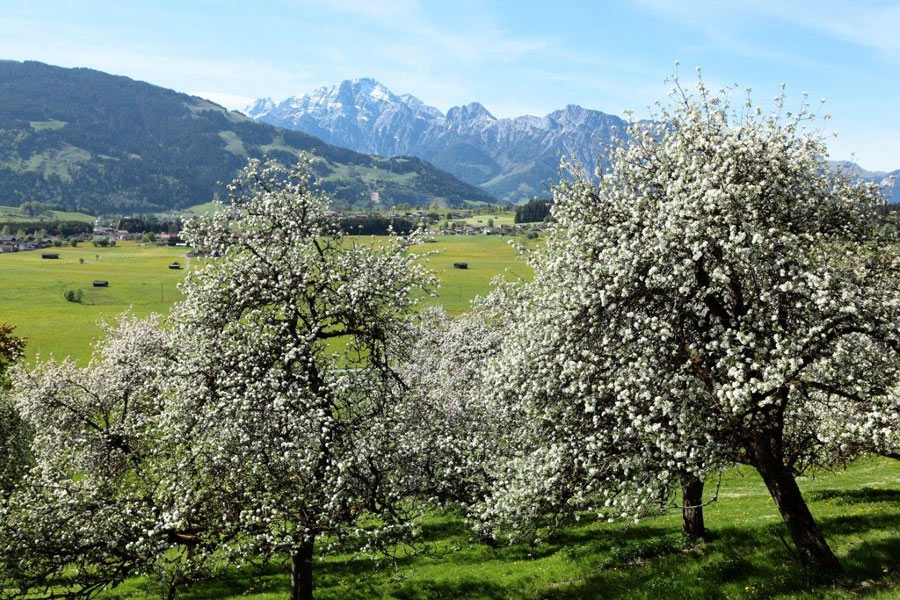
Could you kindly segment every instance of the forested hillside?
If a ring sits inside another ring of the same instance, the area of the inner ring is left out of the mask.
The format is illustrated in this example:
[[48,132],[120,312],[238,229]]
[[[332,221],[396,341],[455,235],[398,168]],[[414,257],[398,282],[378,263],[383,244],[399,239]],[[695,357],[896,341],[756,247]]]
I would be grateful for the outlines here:
[[320,157],[315,166],[321,185],[342,205],[357,207],[400,204],[427,205],[435,202],[455,206],[467,201],[492,202],[493,197],[416,158],[380,159],[329,145],[312,136],[259,123],[205,100],[126,78],[87,69],[66,69],[35,62],[0,61],[0,204],[15,206],[27,201],[45,202],[61,209],[88,212],[112,211],[126,213],[179,209],[225,195],[222,181],[229,181],[250,157],[272,156],[286,163],[295,163],[301,151]]

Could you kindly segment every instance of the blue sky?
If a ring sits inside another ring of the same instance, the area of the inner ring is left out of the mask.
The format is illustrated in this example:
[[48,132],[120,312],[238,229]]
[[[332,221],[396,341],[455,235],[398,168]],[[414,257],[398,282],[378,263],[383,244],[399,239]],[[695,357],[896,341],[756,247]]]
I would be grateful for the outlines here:
[[649,105],[666,97],[677,60],[680,80],[692,84],[696,81],[695,66],[701,66],[704,80],[714,87],[736,84],[741,90],[750,87],[755,101],[765,106],[786,82],[788,102],[799,106],[804,91],[832,117],[824,126],[826,135],[838,134],[829,144],[832,160],[852,158],[868,170],[900,170],[900,1],[852,0],[692,0],[565,0],[543,1],[517,0],[258,0],[238,2],[227,0],[32,0],[0,4],[0,59],[35,60],[68,67],[88,67],[199,95],[239,110],[258,97],[281,99],[352,78],[374,77],[396,93],[408,93],[441,110],[478,100],[496,116],[544,115],[569,103],[620,115],[630,108],[638,118],[649,116]]

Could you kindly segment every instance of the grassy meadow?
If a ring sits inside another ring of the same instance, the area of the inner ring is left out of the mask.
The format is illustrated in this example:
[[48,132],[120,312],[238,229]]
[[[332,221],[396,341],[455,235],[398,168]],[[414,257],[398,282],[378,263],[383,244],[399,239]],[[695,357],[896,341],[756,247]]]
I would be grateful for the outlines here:
[[[27,337],[26,358],[31,362],[36,355],[62,357],[71,356],[84,363],[89,359],[92,342],[100,335],[99,319],[110,319],[130,308],[139,316],[153,312],[166,313],[174,301],[181,297],[177,287],[192,263],[185,247],[163,247],[133,243],[119,243],[114,247],[102,248],[83,243],[77,247],[52,248],[43,252],[59,253],[59,259],[43,259],[41,251],[0,254],[0,320],[16,325],[15,334]],[[417,250],[428,255],[422,258],[437,274],[441,282],[436,298],[428,301],[443,304],[453,315],[467,310],[471,299],[490,290],[490,282],[496,275],[506,273],[511,277],[527,276],[530,271],[506,237],[480,236],[436,236],[436,241],[423,246]],[[83,296],[80,303],[66,301],[64,295],[67,290],[80,290]],[[108,288],[93,288],[93,280],[109,281]],[[177,260],[186,268],[179,270],[168,269],[168,264]],[[453,262],[468,262],[468,269],[453,269]]]
[[[131,243],[104,248],[82,243],[78,246],[0,254],[0,320],[16,325],[15,335],[27,337],[26,356],[30,362],[36,355],[57,357],[72,356],[83,362],[89,358],[91,343],[101,334],[98,324],[101,319],[110,319],[130,308],[138,315],[168,311],[172,302],[180,297],[177,287],[187,270],[168,269],[168,265],[175,260],[188,267],[187,248],[147,246]],[[82,291],[81,303],[67,301],[64,295],[67,290]],[[93,280],[108,280],[108,287],[93,287]],[[45,259],[41,256],[47,252],[59,254],[59,259]]]
[[[491,288],[491,281],[499,275],[509,279],[526,278],[531,275],[531,269],[526,264],[524,259],[510,243],[511,238],[506,237],[479,235],[465,236],[437,235],[434,243],[426,243],[419,251],[427,254],[424,259],[429,268],[436,273],[440,281],[440,285],[435,302],[439,303],[450,313],[456,315],[468,310],[472,299],[478,296],[487,294]],[[458,262],[468,263],[466,269],[456,269],[453,265]]]
[[[0,227],[6,225],[14,230],[15,224],[22,222],[33,222],[42,218],[31,217],[24,215],[18,207],[0,205]],[[93,216],[83,213],[59,211],[50,211],[50,215],[43,218],[48,221],[79,221],[89,223],[93,223],[95,219]]]
[[[389,564],[347,553],[316,561],[314,580],[317,599],[442,599],[446,598],[499,599],[624,599],[668,600],[804,598],[839,600],[858,598],[885,600],[900,598],[900,461],[869,459],[857,462],[847,470],[799,479],[812,511],[847,572],[845,581],[827,582],[801,567],[785,539],[786,532],[772,500],[754,470],[734,469],[723,476],[716,501],[705,509],[706,523],[712,533],[709,542],[694,542],[681,537],[679,509],[635,523],[606,523],[589,519],[567,526],[538,545],[516,544],[493,548],[473,541],[462,517],[454,514],[434,514],[422,527],[427,550]],[[288,597],[290,568],[277,562],[259,571],[233,571],[213,582],[200,584],[178,595],[185,600],[239,599],[272,600]],[[161,596],[161,586],[153,578],[133,579],[101,596],[107,600],[130,600]],[[707,495],[715,494],[715,481],[708,486]]]

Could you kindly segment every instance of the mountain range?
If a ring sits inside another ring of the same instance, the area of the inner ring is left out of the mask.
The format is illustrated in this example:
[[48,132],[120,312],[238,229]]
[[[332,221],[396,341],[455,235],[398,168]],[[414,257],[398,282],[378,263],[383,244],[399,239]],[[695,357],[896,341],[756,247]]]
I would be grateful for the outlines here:
[[318,185],[332,196],[339,207],[364,208],[402,204],[456,206],[469,202],[495,202],[495,198],[483,189],[462,182],[421,159],[412,157],[390,158],[371,156],[328,144],[311,135],[262,123],[203,99],[126,78],[84,68],[68,69],[35,62],[0,61],[0,205],[17,206],[26,201],[39,201],[59,209],[126,214],[181,209],[225,196],[224,182],[229,182],[250,157],[270,156],[286,164],[295,164],[301,152],[311,154]]
[[[411,206],[456,206],[505,200],[513,202],[550,197],[549,185],[559,179],[559,158],[572,156],[586,166],[602,162],[609,140],[626,126],[621,118],[572,105],[543,117],[496,118],[479,102],[452,108],[445,114],[409,95],[397,96],[373,79],[350,81],[278,103],[262,99],[247,110],[247,116],[198,97],[89,69],[67,69],[36,62],[0,61],[0,205],[16,206],[34,200],[58,209],[126,214],[177,210],[225,197],[225,185],[250,157],[269,156],[291,165],[302,152],[312,155],[317,184],[334,198],[336,207],[362,209],[407,204]],[[881,182],[898,173],[874,173],[858,170],[859,177]],[[899,185],[892,190],[894,202],[900,201]]]
[[[243,111],[251,118],[280,127],[302,131],[320,138],[328,143],[366,153],[384,156],[415,156],[426,160],[466,182],[480,187],[503,200],[514,203],[550,196],[550,185],[558,181],[560,158],[572,158],[589,168],[603,163],[613,136],[624,134],[627,123],[620,117],[570,104],[543,117],[496,118],[482,105],[476,102],[449,109],[446,114],[410,95],[397,95],[374,79],[351,80],[276,102],[269,98],[259,99]],[[855,165],[850,165],[860,178],[889,185],[891,175],[900,175],[900,170],[890,173],[866,171]],[[891,188],[891,202],[900,202],[900,185]]]

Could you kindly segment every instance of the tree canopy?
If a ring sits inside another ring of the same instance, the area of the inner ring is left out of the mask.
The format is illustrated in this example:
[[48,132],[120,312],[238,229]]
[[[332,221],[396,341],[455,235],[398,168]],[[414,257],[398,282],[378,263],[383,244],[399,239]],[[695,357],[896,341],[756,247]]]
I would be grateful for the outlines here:
[[796,114],[787,111],[783,96],[769,116],[749,102],[732,104],[733,90],[712,94],[701,81],[693,94],[676,85],[671,106],[660,105],[654,119],[631,124],[628,140],[613,151],[610,167],[595,180],[577,168],[555,189],[553,215],[558,224],[532,259],[536,278],[519,291],[513,320],[516,324],[494,366],[499,409],[521,412],[534,444],[508,465],[492,504],[507,515],[527,515],[531,505],[509,501],[532,498],[536,489],[568,490],[555,503],[564,510],[620,504],[623,516],[659,504],[675,477],[703,478],[729,464],[745,463],[758,469],[803,556],[834,573],[840,568],[804,503],[793,476],[804,469],[846,458],[850,449],[889,443],[880,434],[897,431],[897,351],[900,338],[900,256],[894,246],[879,242],[876,210],[883,202],[882,191],[829,170],[824,144],[810,126],[815,116],[804,104]]

